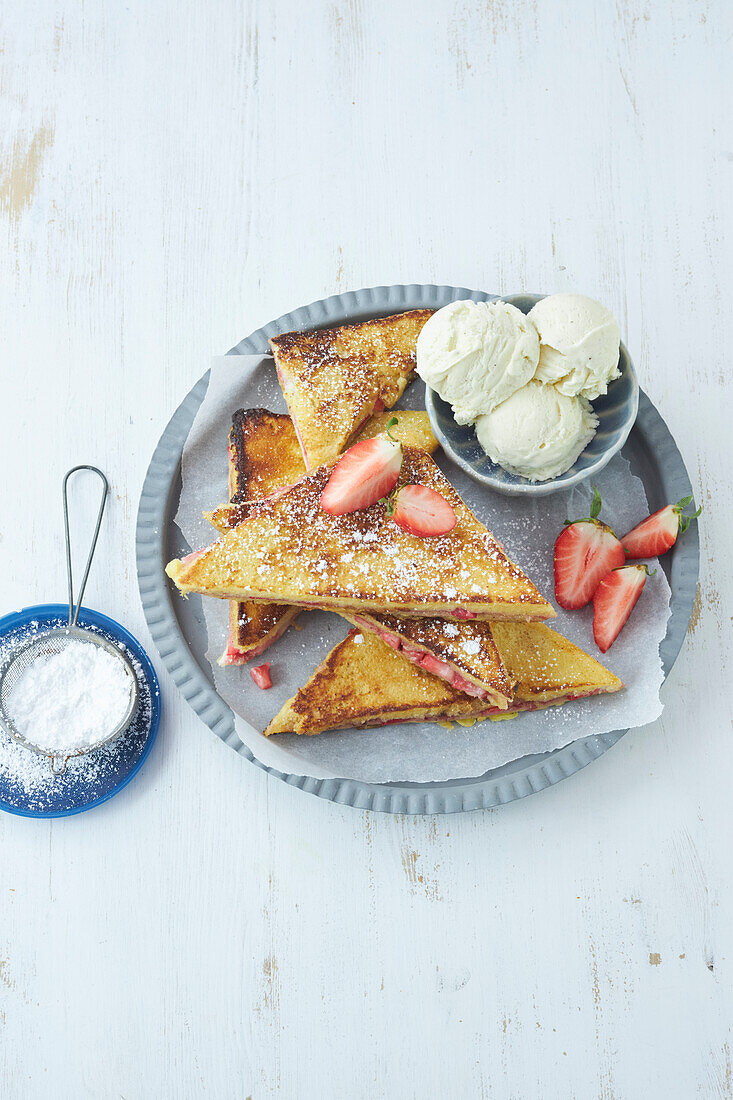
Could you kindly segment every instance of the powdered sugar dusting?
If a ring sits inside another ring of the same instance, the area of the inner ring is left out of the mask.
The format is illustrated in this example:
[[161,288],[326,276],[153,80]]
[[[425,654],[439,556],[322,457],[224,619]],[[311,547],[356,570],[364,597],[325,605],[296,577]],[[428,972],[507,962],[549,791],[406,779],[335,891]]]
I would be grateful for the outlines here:
[[425,539],[407,534],[389,517],[385,503],[379,502],[368,509],[336,517],[320,508],[320,497],[330,474],[328,465],[309,475],[276,499],[222,509],[221,514],[235,527],[211,546],[203,558],[194,558],[179,579],[185,587],[188,576],[210,578],[209,586],[236,598],[269,599],[306,604],[319,600],[370,602],[396,610],[412,606],[411,614],[429,614],[431,609],[449,615],[458,608],[476,606],[483,615],[491,608],[501,618],[502,605],[544,609],[546,604],[531,581],[504,554],[494,536],[476,519],[427,453],[407,447],[398,484],[424,483],[449,500],[457,516],[456,526],[446,535]]

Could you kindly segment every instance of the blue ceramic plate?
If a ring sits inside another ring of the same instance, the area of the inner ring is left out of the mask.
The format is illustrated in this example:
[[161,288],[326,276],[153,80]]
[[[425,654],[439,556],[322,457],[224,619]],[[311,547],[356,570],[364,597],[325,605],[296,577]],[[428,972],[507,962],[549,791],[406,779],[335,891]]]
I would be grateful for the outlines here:
[[[158,682],[153,666],[139,642],[117,622],[97,612],[82,607],[79,616],[79,625],[92,628],[114,643],[125,645],[138,681],[139,703],[133,722],[126,732],[108,745],[68,761],[66,770],[62,775],[52,776],[48,760],[14,742],[0,729],[0,809],[19,816],[53,818],[76,814],[105,802],[125,787],[142,767],[153,746],[159,726],[161,705]],[[0,619],[0,647],[21,642],[33,631],[65,624],[68,620],[68,605],[49,604],[30,607]]]
[[[634,368],[625,346],[621,343],[619,364],[622,375],[610,384],[608,393],[591,402],[599,421],[597,433],[569,470],[553,479],[541,482],[531,482],[496,465],[481,448],[472,425],[457,425],[450,406],[427,386],[425,403],[434,433],[451,459],[475,480],[504,495],[545,495],[570,488],[597,474],[624,445],[636,419],[639,402],[639,388]],[[541,295],[509,295],[502,298],[526,313],[541,299]],[[465,295],[478,300],[478,295]]]

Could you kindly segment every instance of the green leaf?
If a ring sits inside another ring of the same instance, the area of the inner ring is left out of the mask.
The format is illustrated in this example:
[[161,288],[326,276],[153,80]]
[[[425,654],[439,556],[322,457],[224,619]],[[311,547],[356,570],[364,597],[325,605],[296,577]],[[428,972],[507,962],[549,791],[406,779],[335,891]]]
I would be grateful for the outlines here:
[[601,510],[601,495],[597,487],[594,485],[594,494],[590,511],[590,518],[596,520]]
[[384,504],[386,508],[386,515],[389,519],[393,516],[395,508],[396,491],[394,491],[387,497],[380,498],[379,502]]

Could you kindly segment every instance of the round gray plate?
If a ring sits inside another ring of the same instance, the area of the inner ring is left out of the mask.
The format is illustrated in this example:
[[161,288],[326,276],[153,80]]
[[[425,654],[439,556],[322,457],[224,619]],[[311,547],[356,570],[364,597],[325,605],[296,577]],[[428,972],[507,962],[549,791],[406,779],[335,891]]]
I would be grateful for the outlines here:
[[[167,425],[153,455],[142,490],[137,519],[136,540],[138,578],[144,614],[163,663],[191,706],[213,731],[239,753],[263,768],[236,736],[232,712],[215,691],[204,655],[206,640],[200,599],[181,600],[171,590],[163,569],[181,538],[173,524],[180,487],[180,462],[183,446],[208,384],[208,371],[188,394]],[[348,779],[321,780],[264,769],[294,786],[327,799],[356,807],[395,813],[447,813],[493,807],[532,794],[571,775],[599,757],[629,731],[623,730],[584,738],[551,753],[524,757],[478,777],[435,783],[368,784]],[[266,354],[270,337],[281,332],[330,326],[417,308],[437,308],[461,297],[487,301],[496,296],[456,287],[425,285],[397,285],[369,288],[320,300],[277,319],[243,339],[229,354]],[[642,390],[637,421],[622,451],[634,473],[643,480],[651,511],[693,493],[681,455],[663,420]],[[691,617],[699,569],[698,525],[693,523],[685,536],[661,561],[672,590],[670,620],[660,651],[666,678],[679,652]]]

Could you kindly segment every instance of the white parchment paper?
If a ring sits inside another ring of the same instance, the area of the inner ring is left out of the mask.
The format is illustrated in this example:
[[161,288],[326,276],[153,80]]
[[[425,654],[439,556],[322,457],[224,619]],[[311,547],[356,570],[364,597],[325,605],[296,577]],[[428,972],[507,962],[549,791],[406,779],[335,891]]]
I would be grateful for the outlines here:
[[[228,629],[226,601],[202,599],[209,646],[207,655],[217,690],[234,712],[238,735],[260,761],[281,771],[321,778],[350,778],[368,782],[406,781],[425,782],[477,776],[517,758],[561,747],[580,737],[648,723],[660,715],[662,672],[659,650],[669,614],[670,590],[662,569],[648,580],[630,621],[602,662],[625,681],[625,690],[617,695],[595,697],[544,711],[520,714],[512,720],[445,729],[433,723],[408,723],[361,731],[334,731],[310,738],[288,734],[265,739],[260,732],[349,629],[343,619],[327,612],[303,611],[298,620],[299,630],[292,627],[254,664],[270,660],[273,687],[265,692],[253,685],[248,666],[221,668],[215,663],[224,647]],[[176,522],[188,546],[181,542],[182,553],[208,545],[217,535],[200,514],[227,500],[227,443],[232,414],[236,408],[264,407],[279,412],[287,411],[270,357],[228,356],[213,360],[209,387],[187,440],[182,459],[182,488]],[[533,500],[499,496],[473,481],[438,451],[436,460],[468,505],[505,545],[510,557],[521,566],[547,598],[553,599],[552,553],[554,541],[565,519],[588,515],[592,488],[587,484],[569,492]],[[642,482],[631,474],[627,461],[618,454],[595,480],[603,496],[602,518],[622,534],[649,513]],[[560,612],[550,624],[593,656],[600,656],[592,638],[592,607],[575,612]],[[419,378],[408,389],[398,407],[424,409],[424,387]]]

